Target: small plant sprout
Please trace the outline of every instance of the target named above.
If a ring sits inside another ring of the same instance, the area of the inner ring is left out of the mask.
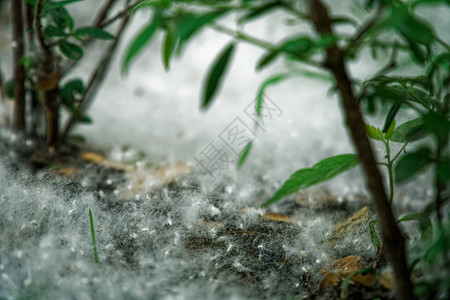
[[[93,247],[94,258],[96,263],[99,264],[99,262],[98,258],[96,242],[95,237],[95,231],[94,227],[93,218],[91,210],[89,210],[90,224],[91,232]]]

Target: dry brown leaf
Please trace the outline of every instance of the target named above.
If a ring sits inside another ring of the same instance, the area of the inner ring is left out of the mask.
[[[378,280],[383,287],[388,290],[393,291],[395,287],[394,284],[394,280],[393,276],[392,271],[384,271],[378,276],[377,277]]]
[[[133,166],[122,163],[112,161],[107,159],[101,155],[97,153],[91,152],[84,152],[80,154],[80,158],[86,161],[94,163],[108,167],[116,169],[130,171],[135,169],[135,167]]]
[[[338,234],[341,234],[346,232],[350,229],[355,227],[360,224],[365,220],[367,219],[369,208],[368,206],[365,206],[345,221],[343,223],[336,225],[335,229]]]
[[[77,171],[75,167],[62,167],[58,169],[53,172],[59,175],[70,177],[72,177],[76,175]]]
[[[287,215],[282,214],[278,214],[270,212],[266,212],[263,216],[263,219],[272,221],[285,222],[290,222],[292,221],[292,217]]]
[[[320,283],[319,289],[320,291],[324,289],[327,285],[335,286],[339,284],[339,283],[342,279],[337,273],[331,272],[329,272],[325,274],[321,282]]]
[[[329,284],[335,285],[340,281],[336,279],[344,280],[347,277],[354,272],[359,271],[367,267],[367,264],[358,256],[348,256],[341,259],[333,262],[321,269],[320,272],[324,277],[321,283],[321,289],[324,285]],[[376,281],[374,274],[370,273],[366,274],[358,274],[352,277],[349,281],[349,283],[354,284],[360,284],[367,287],[373,287]],[[334,274],[336,275],[329,275]]]

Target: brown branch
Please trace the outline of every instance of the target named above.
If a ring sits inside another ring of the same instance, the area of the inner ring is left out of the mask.
[[[42,102],[46,117],[47,123],[46,142],[48,146],[56,146],[59,134],[59,87],[60,73],[59,68],[55,60],[50,47],[47,45],[42,32],[41,17],[43,0],[37,0],[35,8],[35,17],[34,21],[36,36],[40,49],[42,52],[42,59],[39,63],[37,89],[42,92]]]
[[[121,18],[128,14],[129,14],[130,9],[137,5],[139,3],[143,1],[139,0],[137,2],[136,0],[133,4],[129,5],[125,8],[109,19],[101,23],[98,27],[101,28],[108,26],[116,21]]]
[[[359,159],[364,171],[367,184],[373,198],[378,211],[384,244],[385,244],[388,258],[394,270],[397,298],[406,300],[414,299],[407,263],[404,238],[397,225],[386,194],[383,179],[378,169],[372,147],[366,133],[365,128],[364,121],[356,99],[350,79],[345,66],[345,52],[335,44],[326,50],[326,58],[323,66],[328,68],[335,78],[340,98],[341,104],[344,108],[347,126],[359,156]],[[317,32],[321,35],[332,35],[333,33],[331,22],[327,9],[320,0],[310,0],[309,2],[311,19]]]
[[[12,45],[13,51],[13,63],[14,85],[14,95],[15,97],[13,117],[13,129],[19,131],[23,132],[25,128],[25,71],[22,61],[24,53],[23,23],[22,1],[11,1],[11,13],[13,25],[12,26],[12,35],[13,41]]]
[[[4,81],[3,74],[1,66],[0,67],[0,104],[6,97],[6,93],[4,85]]]
[[[107,16],[109,11],[112,8],[113,4],[117,1],[112,0],[108,0],[102,7],[99,12],[93,24],[94,27],[101,27],[99,26],[103,23]]]
[[[102,58],[94,69],[95,71],[91,74],[90,79],[82,98],[77,108],[77,111],[71,115],[65,126],[60,138],[61,142],[63,142],[67,139],[68,135],[75,124],[78,118],[82,112],[86,111],[95,95],[100,85],[104,79],[108,70],[114,54],[118,44],[127,25],[130,19],[130,15],[124,17],[118,30],[116,34],[116,38],[105,51]]]

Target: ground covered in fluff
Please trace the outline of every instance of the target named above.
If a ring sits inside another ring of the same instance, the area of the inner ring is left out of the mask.
[[[331,193],[318,189],[299,194],[270,211],[259,208],[261,200],[270,196],[263,188],[253,190],[250,198],[241,187],[232,187],[233,178],[211,181],[208,174],[195,173],[188,165],[153,166],[142,161],[135,163],[111,161],[97,153],[72,148],[70,154],[54,156],[45,161],[38,155],[33,156],[34,172],[18,160],[15,152],[8,153],[3,147],[0,171],[0,229],[0,266],[1,270],[0,299],[217,299],[224,298],[247,299],[285,299],[315,295],[323,275],[318,271],[335,259],[358,254],[362,261],[371,261],[377,250],[371,245],[367,224],[373,215],[369,212],[341,235],[336,226],[368,202],[363,196],[358,201],[335,197]],[[93,213],[99,265],[94,260],[88,210]],[[388,291],[377,286],[378,295],[389,295]],[[262,188],[268,184],[261,178],[256,180]],[[168,172],[175,176],[163,177],[162,172]]]

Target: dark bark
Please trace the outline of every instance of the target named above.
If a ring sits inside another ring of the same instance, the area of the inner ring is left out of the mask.
[[[12,43],[13,55],[13,63],[14,85],[14,93],[15,97],[13,116],[13,129],[22,133],[25,129],[25,72],[22,60],[24,53],[23,22],[22,5],[22,1],[16,0],[11,2],[12,31],[13,45]]]
[[[367,185],[377,208],[380,222],[383,239],[389,261],[393,268],[396,287],[396,294],[399,299],[409,300],[414,298],[406,257],[405,244],[403,236],[396,223],[385,189],[382,177],[378,169],[373,151],[365,130],[365,124],[348,74],[345,65],[345,53],[335,44],[327,49],[324,66],[329,69],[335,78],[341,103],[345,112],[346,123],[359,156],[360,162],[364,171]],[[323,36],[333,34],[330,17],[326,8],[320,0],[309,0],[311,19],[317,32]]]
[[[6,95],[4,84],[4,80],[2,70],[0,66],[0,102],[4,100],[3,99],[7,96]]]
[[[42,4],[42,0],[37,0],[35,8],[35,18],[34,20],[36,36],[39,46],[42,52],[42,61],[40,62],[39,75],[37,86],[39,90],[43,92],[42,101],[47,121],[46,140],[48,146],[56,146],[59,134],[59,93],[58,89],[60,74],[58,67],[51,50],[46,43],[42,33],[41,20]]]

